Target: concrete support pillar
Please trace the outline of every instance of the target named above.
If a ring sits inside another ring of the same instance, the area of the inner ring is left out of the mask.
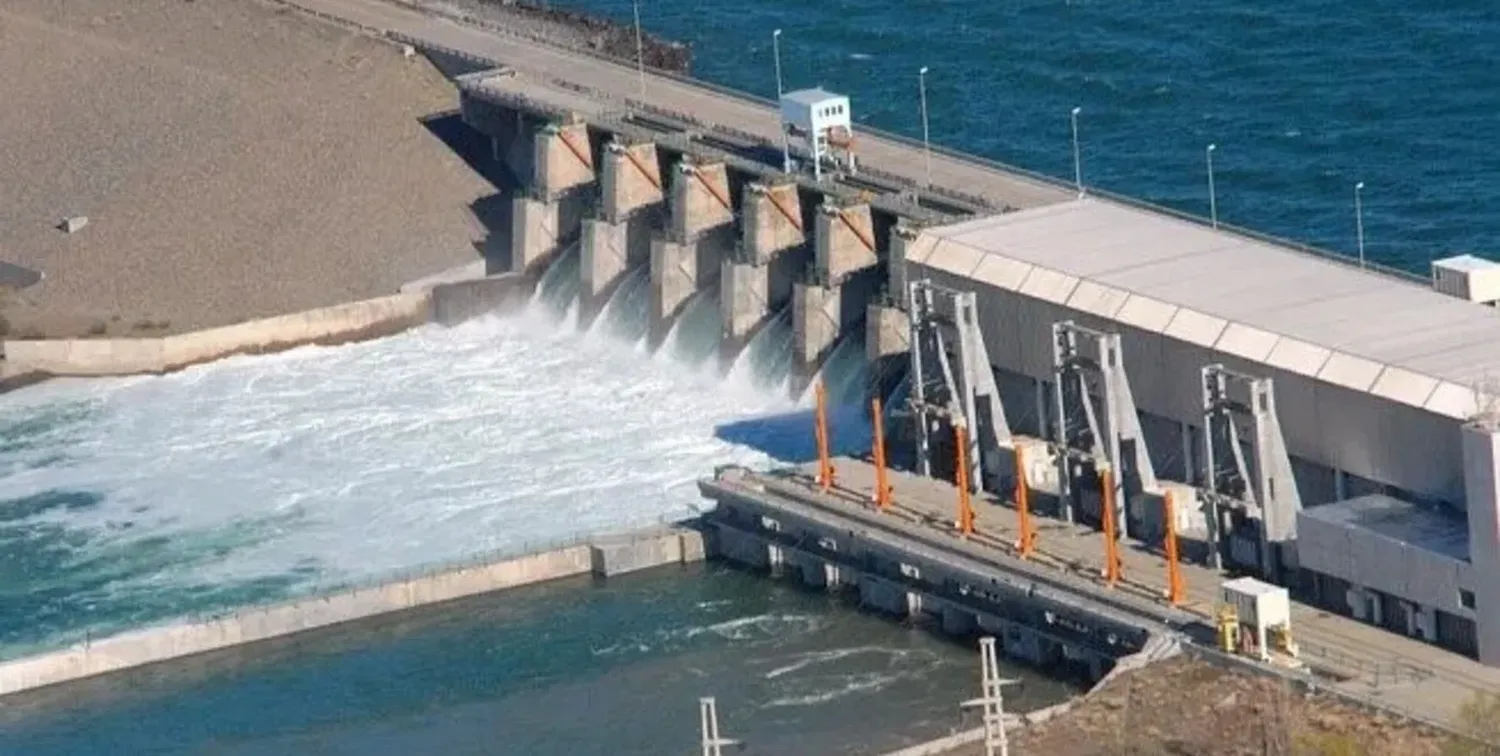
[[[803,218],[797,185],[793,183],[773,184],[756,184],[747,185],[743,194],[743,246],[745,262],[758,265],[766,265],[782,254],[802,247],[806,241],[805,223]]]
[[[791,396],[800,396],[813,379],[823,360],[833,348],[845,325],[842,287],[802,283],[796,283],[793,297],[793,358],[791,382]]]
[[[875,275],[878,262],[872,217],[868,205],[841,207],[826,203],[816,212],[813,280],[796,283],[793,296],[794,355],[791,380],[792,395],[800,397],[846,329],[858,323],[865,315],[865,305],[880,283]]]
[[[891,230],[889,237],[889,258],[887,264],[887,279],[886,284],[887,294],[896,305],[903,308],[907,307],[908,285],[906,270],[906,261],[920,238],[919,230],[906,224],[899,224]],[[928,241],[929,245],[936,242]]]
[[[886,397],[895,389],[904,372],[909,359],[910,322],[908,312],[888,304],[872,303],[867,306],[866,319],[866,348],[871,383],[868,389],[868,397]]]
[[[735,244],[734,214],[727,167],[722,162],[694,163],[683,161],[675,167],[670,187],[669,219],[664,237],[652,240],[651,253],[652,308],[648,343],[652,349],[660,346],[688,300],[702,288],[718,281],[724,260],[732,256]]]
[[[787,562],[787,556],[785,551],[779,544],[771,543],[766,543],[766,564],[770,572],[774,576],[781,576],[784,572]]]
[[[855,326],[865,317],[866,304],[873,295],[878,280],[872,275],[855,275],[835,284],[796,283],[794,287],[792,302],[793,326],[793,357],[791,373],[791,395],[795,397],[802,395],[842,335]]]
[[[877,245],[870,207],[866,205],[841,207],[824,203],[817,214],[815,232],[815,257],[817,273],[822,279],[832,282],[839,282],[855,273],[875,267],[878,263]]]
[[[724,257],[721,274],[721,363],[726,366],[732,364],[754,333],[791,300],[793,282],[800,276],[806,260],[806,237],[797,185],[787,183],[777,185],[749,184],[742,194],[742,241],[737,255]]]
[[[596,176],[591,144],[586,124],[581,122],[544,125],[535,132],[533,173],[531,177],[531,190],[539,196],[557,197],[594,184]]]
[[[908,591],[906,594],[906,614],[910,617],[918,617],[922,615],[924,607],[922,594],[918,592]]]
[[[650,142],[635,144],[612,141],[605,147],[599,181],[599,199],[595,217],[584,221],[580,249],[580,325],[587,329],[630,270],[649,263],[652,231],[660,224],[665,198],[656,145]]]
[[[536,275],[559,251],[579,238],[583,216],[591,201],[589,189],[595,178],[592,153],[586,125],[582,123],[543,124],[532,132],[528,151],[525,139],[518,137],[507,161],[525,184],[525,189],[512,200],[511,271]]]

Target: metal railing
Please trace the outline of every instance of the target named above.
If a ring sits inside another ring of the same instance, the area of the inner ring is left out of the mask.
[[[1337,648],[1299,639],[1300,657],[1305,660],[1326,662],[1363,679],[1373,688],[1425,681],[1436,676],[1432,671],[1408,663],[1395,660],[1384,661],[1352,654]]]

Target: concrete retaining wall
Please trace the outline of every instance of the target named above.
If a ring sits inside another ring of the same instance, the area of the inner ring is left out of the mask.
[[[312,343],[327,344],[363,340],[392,334],[429,321],[431,304],[428,292],[415,292],[355,302],[201,331],[155,338],[111,339],[9,340],[4,345],[8,372],[19,373],[40,373],[64,376],[96,376],[167,372],[237,354],[269,353]]]
[[[206,621],[142,629],[66,649],[0,663],[0,696],[139,666],[255,642],[423,606],[570,576],[611,573],[611,566],[600,559],[592,545],[583,543],[526,556],[464,566],[431,574],[325,596],[317,596]],[[701,535],[682,527],[660,528],[602,539],[630,555],[613,573],[702,560]]]
[[[535,280],[520,274],[507,273],[468,280],[436,284],[431,288],[432,310],[432,320],[445,325],[453,325],[489,314],[512,311],[526,305],[535,287]]]

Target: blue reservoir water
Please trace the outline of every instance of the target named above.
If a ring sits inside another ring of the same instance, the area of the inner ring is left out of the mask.
[[[926,65],[932,141],[1071,180],[1073,174],[1069,112],[1078,105],[1085,183],[1208,215],[1205,146],[1214,143],[1220,217],[1227,222],[1353,253],[1356,236],[1352,185],[1363,180],[1369,257],[1424,273],[1429,259],[1461,251],[1500,253],[1500,156],[1491,137],[1500,125],[1500,10],[1486,0],[1297,0],[1270,4],[1251,0],[1009,0],[985,3],[975,0],[830,0],[813,4],[791,0],[640,0],[642,24],[665,36],[693,41],[697,76],[766,96],[775,96],[772,30],[783,28],[781,45],[787,89],[819,84],[850,95],[856,120],[920,138],[917,70]],[[567,4],[630,21],[630,0],[578,0]]]

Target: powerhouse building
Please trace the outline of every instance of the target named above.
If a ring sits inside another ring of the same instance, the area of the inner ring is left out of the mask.
[[[1084,385],[1097,449],[1136,488],[1122,498],[1145,499],[1171,488],[1195,510],[1214,508],[1205,527],[1226,534],[1218,504],[1241,499],[1266,552],[1236,541],[1236,562],[1257,562],[1312,603],[1474,656],[1488,664],[1500,664],[1500,591],[1496,513],[1497,437],[1492,417],[1500,379],[1500,267],[1469,255],[1437,262],[1431,280],[1393,275],[1277,242],[1099,198],[1081,199],[918,231],[892,252],[890,290],[908,292],[920,280],[973,294],[984,355],[993,370],[1002,417],[981,435],[1019,446],[1025,437],[1055,441],[1068,435],[1058,420],[1070,412],[1057,389],[1079,365],[1109,379]],[[1228,432],[1237,440],[1215,456],[1215,416],[1248,418]],[[1092,356],[1075,354],[1079,332],[1105,345]],[[1240,399],[1227,398],[1224,375],[1249,387]]]

